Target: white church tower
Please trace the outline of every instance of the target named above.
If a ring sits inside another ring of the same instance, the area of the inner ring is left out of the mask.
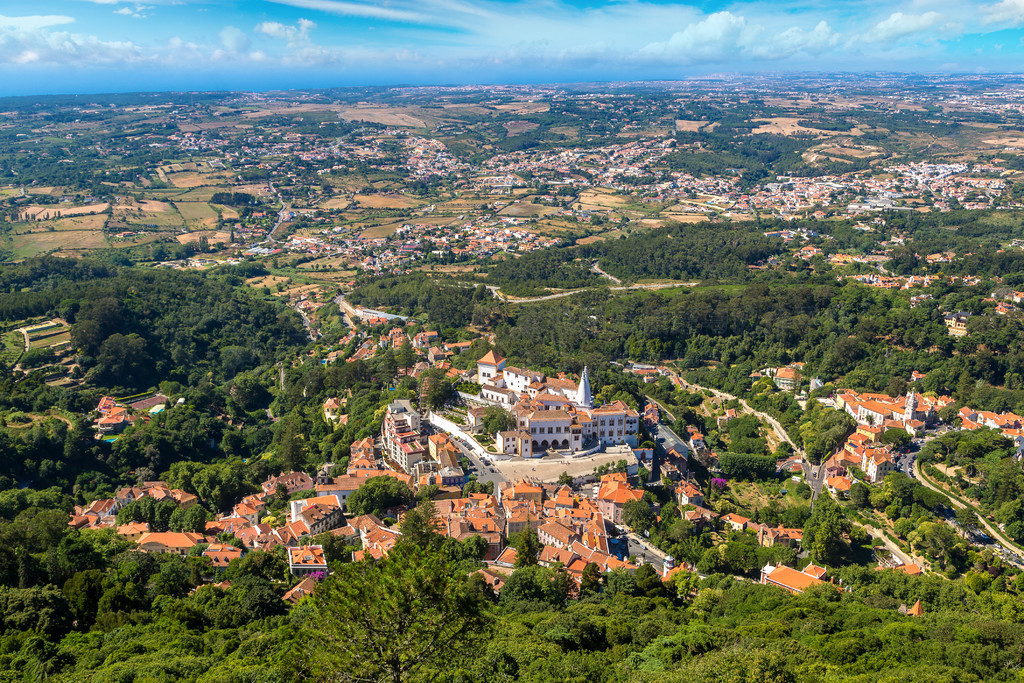
[[[916,418],[915,416],[917,405],[917,396],[913,391],[909,391],[906,397],[904,416],[904,424]]]
[[[593,408],[593,401],[587,367],[585,366],[581,376],[575,401],[580,406],[588,408]]]

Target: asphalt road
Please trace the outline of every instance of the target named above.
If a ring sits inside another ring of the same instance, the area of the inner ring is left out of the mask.
[[[464,457],[470,461],[471,465],[470,471],[466,472],[467,475],[476,473],[478,481],[492,483],[496,493],[498,484],[507,480],[493,464],[489,465],[483,463],[477,455],[458,438],[453,435],[449,435]],[[442,431],[436,427],[424,421],[422,427],[425,432],[432,433],[438,433]]]
[[[662,424],[648,426],[648,431],[654,438],[656,444],[666,453],[674,448],[680,453],[687,453],[688,449],[683,441],[673,430]]]
[[[1013,546],[1004,543],[999,539],[999,534],[988,521],[979,516],[978,521],[984,528],[986,535],[993,541],[988,546],[999,552],[1005,560],[1019,566],[1024,566],[1024,559]],[[929,482],[920,476],[919,466],[915,461],[914,465],[918,480],[926,487],[948,496],[947,492]],[[954,498],[950,497],[950,502],[953,507],[957,509],[968,507]]]
[[[638,536],[631,532],[625,535],[628,545],[628,553],[640,559],[643,563],[653,565],[656,570],[660,573],[663,571],[665,554],[657,550],[648,543],[642,542]]]
[[[824,465],[811,465],[805,458],[802,462],[805,480],[812,490],[812,501],[816,499],[822,492],[826,478],[826,469]]]

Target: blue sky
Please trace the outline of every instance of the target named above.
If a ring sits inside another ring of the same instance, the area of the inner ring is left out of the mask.
[[[631,0],[387,0],[379,3],[360,0],[42,0],[38,2],[0,0],[0,95],[145,90],[265,89],[380,84],[518,83],[635,79],[668,79],[708,73],[773,71],[874,70],[937,72],[1024,72],[1024,0],[866,0],[794,0],[684,3]]]

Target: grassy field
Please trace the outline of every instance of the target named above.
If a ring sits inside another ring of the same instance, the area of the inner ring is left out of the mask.
[[[173,203],[185,221],[185,225],[190,228],[203,227],[212,227],[216,226],[218,217],[217,213],[209,204],[195,201],[181,201]]]
[[[30,336],[30,348],[34,349],[39,348],[45,348],[64,343],[70,342],[70,330],[64,329],[60,329],[38,336]]]
[[[21,357],[24,351],[24,338],[21,332],[15,331],[5,333],[2,337],[2,347],[0,347],[0,363],[9,366],[15,365]]]
[[[71,249],[92,249],[108,247],[109,243],[101,231],[95,230],[68,230],[64,231],[45,232],[13,235],[10,240],[11,248],[17,257],[29,257],[56,250]]]
[[[774,481],[766,482],[730,482],[728,490],[724,493],[724,497],[733,501],[739,508],[751,512],[768,508],[773,501],[780,510],[810,504],[809,499],[801,498],[795,490],[798,483],[787,478],[778,482]]]
[[[21,215],[28,219],[37,219],[41,217],[50,218],[55,218],[63,216],[71,216],[84,215],[103,212],[110,206],[106,203],[95,204],[77,207],[66,206],[36,205],[29,206],[21,211]]]
[[[335,196],[320,203],[318,207],[325,209],[332,209],[337,210],[346,208],[351,204],[351,200],[342,196]]]
[[[205,187],[199,187],[179,194],[170,199],[171,201],[178,202],[209,202],[214,193],[231,190],[226,186],[209,186]]]
[[[502,215],[516,217],[536,217],[545,216],[559,211],[560,207],[527,203],[513,203],[498,212]]]
[[[46,221],[37,221],[12,224],[10,231],[12,235],[21,234],[38,233],[73,230],[101,230],[105,223],[107,215],[91,215],[62,218]]]
[[[394,232],[408,221],[397,221],[368,227],[361,233],[361,237],[366,238],[382,238],[394,234]]]

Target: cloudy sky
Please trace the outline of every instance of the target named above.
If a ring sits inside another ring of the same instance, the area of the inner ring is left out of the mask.
[[[685,4],[655,0],[385,0],[146,0],[142,3],[119,0],[0,0],[0,95],[143,90],[255,89],[382,84],[512,83],[673,78],[705,73],[805,70],[959,72],[1024,71],[1024,0],[752,0],[731,3],[708,0]]]

